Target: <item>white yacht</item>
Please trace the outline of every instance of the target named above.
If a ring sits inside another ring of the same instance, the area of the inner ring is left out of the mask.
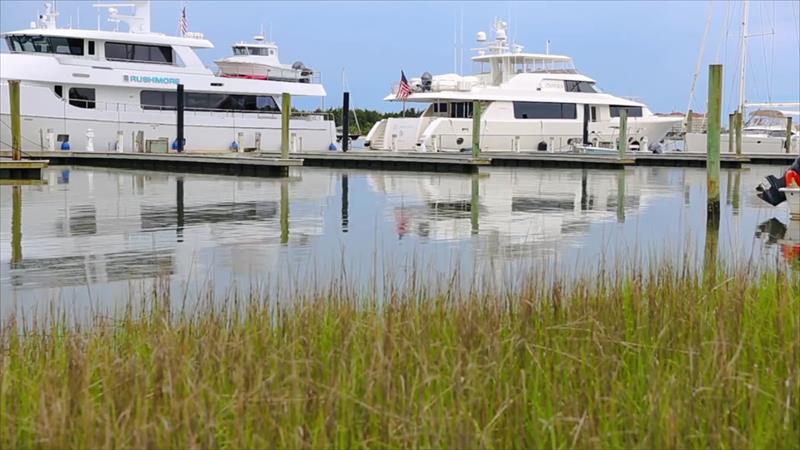
[[[787,153],[797,154],[800,148],[800,109],[795,110],[787,109],[792,106],[800,107],[799,103],[779,103],[775,104],[745,104],[744,108],[755,106],[759,108],[751,112],[749,118],[742,128],[742,154],[762,153],[772,154]],[[696,153],[707,153],[707,132],[686,132],[685,137],[685,151]],[[730,133],[720,133],[720,147],[722,152],[728,152],[731,147],[729,143]],[[792,133],[787,138],[787,126],[789,117],[793,118]],[[773,108],[785,108],[783,109],[763,109],[764,105]],[[786,143],[789,138],[789,148],[787,152]]]
[[[306,67],[300,60],[290,65],[280,63],[278,57],[278,46],[273,42],[266,42],[263,35],[256,35],[253,43],[239,42],[233,46],[233,56],[214,61],[220,69],[220,75],[226,77],[310,83],[314,80],[314,71]]]
[[[167,151],[176,141],[176,88],[183,83],[185,91],[185,150],[190,151],[211,151],[240,150],[277,151],[280,147],[280,95],[322,97],[326,95],[324,87],[308,78],[271,77],[256,79],[234,76],[224,67],[219,77],[205,66],[195,51],[214,47],[201,33],[186,32],[181,36],[169,36],[150,31],[150,5],[148,1],[129,1],[123,4],[99,4],[94,6],[108,9],[108,20],[116,26],[113,31],[57,28],[58,13],[49,5],[29,29],[1,33],[10,52],[0,54],[0,140],[6,149],[11,144],[8,92],[8,80],[19,80],[21,85],[22,150],[46,150],[61,149],[111,151]],[[295,115],[290,119],[292,151],[327,150],[336,140],[334,122],[321,115]],[[117,8],[133,7],[132,15],[123,15]],[[127,24],[128,30],[118,31],[119,23]]]
[[[482,151],[568,151],[578,144],[596,147],[615,148],[619,132],[619,111],[627,109],[629,145],[632,150],[646,149],[659,143],[670,129],[680,125],[681,118],[655,116],[643,103],[601,92],[594,80],[577,72],[569,56],[548,54],[524,53],[522,45],[508,43],[507,23],[497,19],[494,25],[495,41],[487,42],[486,33],[479,32],[476,39],[481,45],[472,61],[481,67],[478,73],[468,76],[449,74],[434,76],[426,73],[409,81],[411,92],[404,101],[428,103],[421,117],[385,119],[375,124],[367,136],[370,148],[375,150],[460,151],[471,146],[473,101],[482,101],[480,144]],[[393,101],[403,100],[395,87],[384,100]],[[583,142],[584,120],[588,128],[588,142]]]

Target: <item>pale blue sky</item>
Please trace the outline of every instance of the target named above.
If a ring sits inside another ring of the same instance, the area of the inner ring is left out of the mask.
[[[207,64],[230,53],[230,45],[237,40],[250,40],[262,25],[279,45],[283,63],[299,60],[321,72],[328,94],[325,106],[341,104],[342,72],[344,68],[355,107],[397,111],[400,105],[381,101],[403,69],[409,78],[427,71],[435,74],[453,71],[454,25],[463,10],[464,72],[470,72],[475,32],[488,31],[495,15],[508,20],[512,38],[531,52],[543,52],[546,39],[551,41],[551,52],[572,56],[579,71],[597,80],[601,88],[617,95],[642,98],[655,112],[685,111],[709,7],[708,1],[588,2],[310,2],[190,1],[186,5],[191,30],[203,32],[217,47],[199,52]],[[750,38],[748,73],[748,101],[800,101],[800,0],[751,2],[750,34],[773,33]],[[737,100],[736,75],[741,2],[715,1],[700,78],[697,83],[695,110],[705,110],[707,65],[715,61],[725,64],[725,112],[734,110]],[[3,32],[28,27],[44,3],[39,1],[0,0],[0,28]],[[89,1],[57,1],[61,26],[74,25],[95,28],[98,18]],[[152,30],[175,35],[182,1],[153,1]],[[103,15],[101,28],[110,28]]]

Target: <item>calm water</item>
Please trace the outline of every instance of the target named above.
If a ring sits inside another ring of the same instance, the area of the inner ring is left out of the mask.
[[[599,261],[630,264],[630,254],[679,256],[689,248],[701,258],[705,234],[705,169],[659,168],[630,168],[624,171],[565,169],[487,169],[479,175],[461,175],[302,168],[283,180],[54,166],[45,173],[45,186],[0,187],[0,285],[3,317],[16,308],[38,308],[56,301],[79,310],[94,302],[116,302],[156,279],[169,280],[173,293],[207,289],[222,293],[257,282],[285,291],[345,273],[348,279],[364,283],[388,273],[401,279],[409,270],[428,275],[446,274],[457,268],[470,280],[473,273],[492,274],[496,282],[505,283],[520,269],[539,263],[568,274],[597,269]],[[746,258],[765,264],[779,264],[783,257],[782,236],[789,224],[787,209],[767,206],[753,195],[753,189],[766,174],[782,172],[782,167],[756,166],[722,172],[722,215],[719,244],[721,258]],[[15,198],[21,207],[14,213]]]

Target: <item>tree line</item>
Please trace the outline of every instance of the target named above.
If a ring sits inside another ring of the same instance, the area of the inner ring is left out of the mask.
[[[353,114],[357,117],[357,122],[360,126],[360,134],[366,135],[375,123],[383,119],[389,118],[408,117],[417,117],[422,114],[423,110],[412,107],[406,109],[405,114],[401,111],[395,112],[383,112],[367,109],[351,109],[350,113],[349,132],[352,134],[359,133],[359,129]],[[336,108],[328,108],[324,110],[318,108],[314,113],[324,113],[332,116],[337,127],[342,126],[342,107]]]

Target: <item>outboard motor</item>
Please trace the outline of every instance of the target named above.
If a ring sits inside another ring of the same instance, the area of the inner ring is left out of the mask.
[[[773,206],[777,206],[787,200],[785,193],[780,191],[781,188],[785,188],[793,183],[800,185],[800,157],[798,157],[790,167],[786,170],[782,176],[778,177],[771,175],[765,177],[768,185],[763,183],[756,187],[758,197]]]
[[[432,75],[428,72],[424,72],[421,76],[421,88],[422,92],[427,92],[431,91],[432,87]]]

